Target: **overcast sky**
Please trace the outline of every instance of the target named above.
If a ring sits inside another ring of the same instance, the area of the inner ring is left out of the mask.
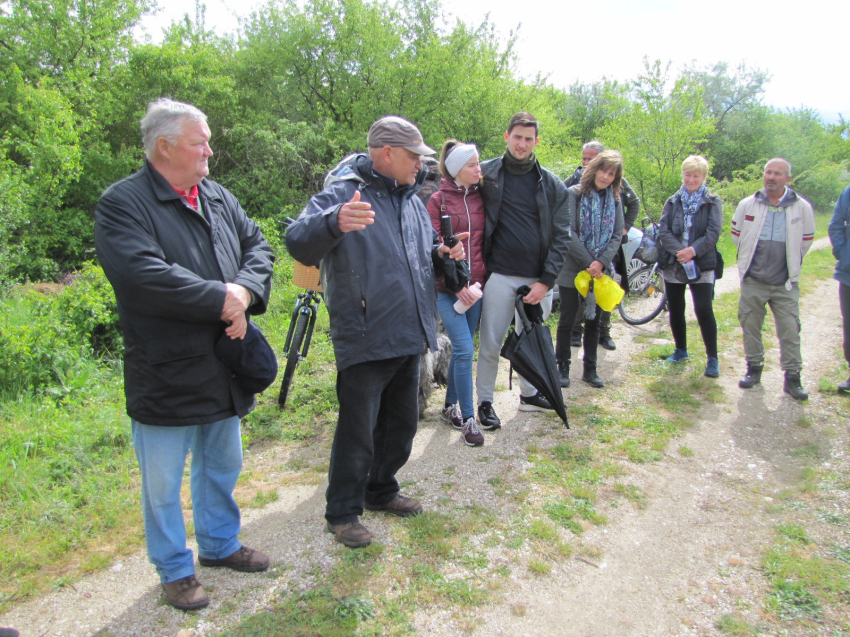
[[[445,11],[469,24],[478,25],[488,11],[498,31],[506,35],[520,24],[518,48],[518,73],[529,78],[543,72],[558,88],[566,88],[577,79],[588,83],[605,77],[623,80],[633,78],[641,71],[643,57],[673,62],[674,73],[693,60],[700,66],[725,60],[732,68],[742,61],[772,74],[763,102],[781,108],[807,106],[818,110],[826,121],[837,121],[839,112],[850,120],[850,3],[846,0],[774,1],[736,0],[606,0],[602,2],[559,2],[555,0],[442,0]],[[222,32],[236,31],[237,18],[266,2],[206,0],[206,27]],[[162,27],[187,13],[194,18],[195,0],[162,0],[164,10],[157,16],[147,18],[142,27],[158,42]]]

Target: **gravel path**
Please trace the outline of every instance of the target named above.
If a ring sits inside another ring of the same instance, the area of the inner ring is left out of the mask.
[[[803,436],[817,436],[821,426],[839,427],[835,439],[820,438],[834,466],[847,470],[847,423],[836,423],[815,389],[816,379],[834,366],[841,325],[835,281],[825,281],[803,300],[804,381],[812,396],[808,405],[797,404],[781,392],[782,379],[777,364],[765,373],[762,388],[746,392],[737,389],[737,376],[744,366],[740,348],[721,353],[721,383],[728,401],[706,407],[694,427],[670,445],[663,463],[631,466],[628,478],[648,495],[646,508],[614,507],[603,511],[609,524],[589,528],[581,537],[582,545],[598,547],[601,558],[558,562],[548,577],[533,577],[518,569],[485,607],[476,611],[475,630],[456,624],[451,612],[416,613],[417,634],[431,637],[478,636],[653,637],[664,635],[719,635],[712,625],[720,614],[748,604],[756,606],[765,581],[755,568],[775,520],[764,508],[771,495],[795,481],[799,467],[788,451],[801,445]],[[163,604],[156,576],[142,553],[123,560],[60,591],[19,606],[0,618],[0,624],[18,627],[24,637],[141,636],[189,637],[213,634],[238,622],[240,617],[266,609],[285,579],[310,588],[313,568],[338,561],[339,547],[322,529],[323,484],[278,487],[279,500],[261,509],[245,511],[242,540],[271,553],[274,564],[270,576],[201,568],[199,575],[214,599],[209,609],[188,616]],[[528,441],[567,440],[575,431],[565,431],[552,416],[518,412],[517,390],[497,392],[495,406],[505,425],[479,449],[465,448],[457,433],[435,420],[423,421],[411,459],[398,477],[415,483],[416,492],[432,510],[475,503],[496,509],[505,506],[485,483],[489,477],[507,469],[521,470],[526,466]],[[629,358],[635,335],[654,335],[667,323],[664,317],[636,329],[616,320],[613,329],[618,348],[615,352],[600,351],[600,369],[609,383],[627,388]],[[272,480],[294,450],[278,447],[246,455],[246,469],[264,467]],[[366,514],[365,521],[380,540],[388,541],[391,521],[379,514]],[[452,505],[440,505],[445,468],[454,466]],[[728,267],[717,293],[737,291],[738,277],[734,267]],[[566,394],[569,405],[594,391],[577,380]],[[794,425],[804,413],[816,424],[805,432]],[[695,453],[684,458],[673,449],[686,444]],[[490,558],[498,563],[500,548],[493,547]],[[500,382],[507,386],[505,364]]]

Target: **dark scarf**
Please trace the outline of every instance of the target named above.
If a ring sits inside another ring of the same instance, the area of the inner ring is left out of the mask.
[[[526,160],[519,160],[512,156],[509,151],[506,151],[503,158],[503,165],[508,172],[513,175],[524,175],[534,168],[537,162],[536,157],[533,151]]]

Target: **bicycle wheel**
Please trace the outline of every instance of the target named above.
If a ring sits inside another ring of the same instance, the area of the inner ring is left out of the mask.
[[[628,279],[629,288],[619,306],[619,313],[626,322],[632,325],[641,325],[649,322],[660,314],[666,303],[666,293],[663,278],[660,271],[649,266],[646,266],[632,272]]]
[[[282,409],[285,405],[291,384],[294,376],[295,370],[301,358],[301,351],[304,338],[307,328],[309,322],[310,314],[306,312],[298,314],[289,349],[286,355],[287,360],[282,379],[281,389],[279,394],[278,403]]]

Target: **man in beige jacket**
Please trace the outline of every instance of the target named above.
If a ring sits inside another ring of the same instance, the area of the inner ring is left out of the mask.
[[[747,373],[739,382],[739,387],[748,389],[759,383],[763,369],[764,353],[761,332],[768,304],[773,314],[780,346],[780,364],[785,373],[784,391],[796,400],[806,400],[808,396],[801,384],[802,359],[800,346],[799,291],[798,283],[803,256],[811,246],[815,228],[812,206],[788,187],[791,177],[791,164],[784,159],[774,158],[766,164],[763,176],[764,189],[740,202],[733,217],[731,230],[734,243],[738,249],[738,265],[741,287],[738,316],[743,331]]]

